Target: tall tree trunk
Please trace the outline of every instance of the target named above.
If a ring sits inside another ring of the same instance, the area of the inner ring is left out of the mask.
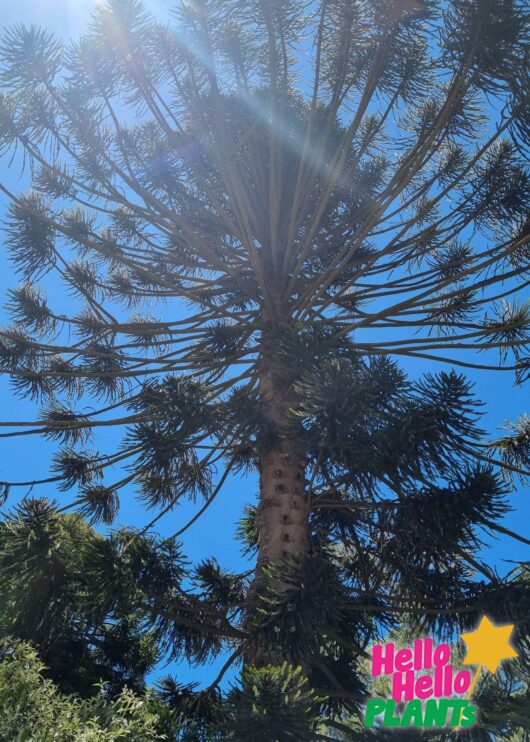
[[[292,586],[278,577],[271,579],[263,569],[270,564],[293,563],[302,559],[309,553],[310,539],[308,518],[309,514],[305,475],[306,461],[287,426],[287,413],[289,406],[295,402],[292,391],[288,388],[282,388],[274,382],[274,376],[270,368],[264,365],[260,382],[260,398],[266,404],[270,418],[279,434],[279,439],[275,446],[259,454],[259,502],[257,514],[258,542],[258,553],[254,581],[249,594],[250,610],[258,603],[261,594],[271,587],[278,592],[288,591]],[[247,654],[247,661],[259,665],[280,662],[288,658],[258,648]]]
[[[305,486],[305,463],[293,448],[289,441],[282,441],[280,447],[272,450],[261,457],[259,462],[260,476],[260,499],[258,511],[258,545],[257,574],[268,563],[306,556],[309,547],[308,514]]]

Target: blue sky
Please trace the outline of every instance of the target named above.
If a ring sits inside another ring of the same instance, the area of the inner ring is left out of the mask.
[[[234,532],[244,504],[255,499],[256,480],[252,478],[230,478],[221,494],[198,523],[184,535],[184,550],[193,561],[214,554],[224,567],[237,569],[241,568],[240,544],[234,540]],[[2,4],[3,26],[19,23],[44,25],[65,39],[77,35],[86,23],[93,0],[19,0]],[[515,386],[512,372],[470,371],[466,375],[474,381],[476,394],[485,404],[485,413],[482,424],[493,438],[499,434],[499,428],[507,422],[528,411],[527,388]],[[47,475],[50,457],[56,448],[34,435],[11,440],[0,440],[0,479],[24,480]],[[495,563],[502,574],[512,567],[506,560],[528,559],[528,547],[504,537],[493,542],[483,555],[489,563]],[[6,380],[1,378],[2,420],[31,420],[35,418],[35,404],[13,398]],[[519,485],[518,491],[512,498],[513,511],[504,520],[506,527],[517,530],[530,521],[530,499],[528,489]],[[119,520],[125,524],[141,527],[152,518],[152,513],[146,513],[135,500],[130,490],[123,499]],[[198,506],[189,503],[160,521],[159,533],[169,534],[175,531],[190,518]],[[13,272],[4,249],[0,253],[0,304],[4,303],[7,289],[15,287],[19,280]],[[0,163],[0,180],[15,191],[24,189],[24,183],[19,180],[19,170],[16,164],[9,170],[5,161]],[[196,671],[180,665],[176,673],[185,681],[196,679],[206,682],[217,674],[214,666]],[[404,359],[399,364],[413,377],[426,371],[439,370],[426,363]],[[154,11],[166,13],[171,4],[163,0],[151,0],[147,3]],[[52,497],[56,496],[55,490],[50,487],[38,491]],[[105,433],[105,445],[113,444],[113,433]],[[0,218],[5,214],[5,200],[0,200]],[[21,489],[18,494],[24,494],[27,490]],[[66,502],[70,496],[62,495]]]

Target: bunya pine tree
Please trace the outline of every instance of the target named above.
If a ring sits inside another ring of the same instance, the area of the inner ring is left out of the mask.
[[[0,52],[0,145],[6,164],[23,168],[30,189],[22,194],[0,183],[8,207],[5,243],[23,282],[9,293],[12,322],[0,335],[0,366],[16,393],[34,399],[41,409],[31,420],[5,420],[3,436],[42,436],[59,444],[49,475],[3,483],[4,494],[44,482],[75,495],[65,503],[93,523],[113,524],[124,492],[133,491],[153,514],[145,528],[121,530],[93,542],[84,570],[117,602],[106,613],[125,620],[132,606],[120,603],[125,588],[134,593],[135,615],[164,655],[202,663],[215,656],[227,657],[219,676],[206,691],[164,682],[162,697],[179,714],[179,739],[297,740],[330,738],[361,711],[367,692],[364,670],[369,645],[405,620],[419,631],[448,639],[483,615],[514,624],[522,672],[528,664],[528,571],[522,566],[503,578],[475,554],[481,541],[498,532],[528,544],[500,523],[516,481],[530,473],[530,422],[523,416],[503,438],[487,441],[466,369],[512,373],[519,384],[528,378],[530,312],[520,299],[529,275],[530,12],[524,0],[206,0],[177,2],[168,18],[154,18],[139,0],[112,0],[96,7],[87,32],[66,46],[43,28],[17,26],[5,31]],[[212,557],[193,567],[186,563],[177,541],[223,493],[229,476],[257,473],[257,498],[241,495],[241,534],[252,572],[230,573]],[[31,518],[56,520],[59,505],[37,499],[11,520],[33,532]],[[218,689],[225,672],[241,666],[241,683],[223,696]],[[174,523],[174,537],[159,541],[151,533],[162,516]],[[123,431],[114,449],[98,450],[102,430]],[[179,519],[179,503],[199,500],[192,521]],[[512,733],[522,717],[513,712],[501,732]],[[138,646],[131,624],[123,640]],[[368,738],[350,723],[349,738]],[[423,375],[414,373],[414,362],[430,367]]]

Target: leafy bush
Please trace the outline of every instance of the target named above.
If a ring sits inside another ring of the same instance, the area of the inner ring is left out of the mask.
[[[126,689],[112,700],[106,697],[105,686],[101,686],[100,692],[92,699],[84,699],[71,695],[61,694],[55,685],[43,676],[44,667],[39,660],[36,651],[28,644],[19,642],[13,643],[4,642],[0,650],[0,742],[76,742],[151,742],[164,739],[156,731],[157,716],[150,707],[149,698],[143,698]]]

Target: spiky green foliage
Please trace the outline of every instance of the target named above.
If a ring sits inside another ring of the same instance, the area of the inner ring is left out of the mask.
[[[243,674],[241,689],[233,692],[230,701],[235,704],[235,717],[229,738],[239,741],[257,742],[266,738],[271,738],[283,742],[315,738],[319,719],[317,699],[300,668],[293,668],[287,664],[278,667],[270,666],[262,669],[250,668]]]
[[[512,370],[521,384],[528,375],[529,312],[518,294],[527,281],[530,236],[528,146],[530,15],[524,0],[339,0],[321,2],[238,0],[179,2],[166,22],[152,17],[139,0],[112,0],[96,7],[87,33],[65,47],[42,28],[8,28],[0,48],[0,151],[25,165],[29,191],[21,196],[0,185],[9,202],[6,242],[23,283],[8,295],[12,324],[0,333],[0,372],[10,377],[14,392],[37,401],[41,411],[14,433],[41,434],[59,446],[51,471],[59,491],[75,490],[73,505],[92,523],[112,524],[123,493],[132,489],[155,514],[141,533],[120,530],[91,544],[82,561],[84,578],[104,587],[109,600],[98,620],[129,616],[132,604],[163,653],[200,662],[227,653],[224,670],[205,694],[188,687],[175,708],[182,739],[208,739],[212,730],[222,673],[243,659],[246,666],[239,702],[246,716],[294,738],[313,728],[313,715],[304,715],[310,693],[322,718],[358,714],[367,687],[360,660],[371,642],[409,615],[417,629],[445,637],[486,611],[496,620],[518,623],[517,645],[527,666],[529,582],[519,571],[503,578],[476,558],[476,546],[498,531],[528,541],[500,525],[513,483],[501,473],[526,476],[528,461],[524,424],[500,442],[486,442],[478,423],[479,408],[461,368]],[[194,520],[174,527],[180,536],[220,494],[228,473],[260,472],[260,500],[247,505],[240,529],[248,556],[257,551],[256,579],[226,572],[213,560],[188,566],[175,539],[160,542],[150,532],[159,517],[174,512],[185,498],[197,502]],[[265,531],[264,510],[288,500],[279,459],[307,511],[304,523],[284,512],[282,524],[304,528],[303,537]],[[50,530],[65,528],[52,506],[30,504],[6,529],[38,529],[40,507]],[[261,689],[283,687],[302,701],[290,728],[281,703],[266,704]],[[432,371],[411,379],[395,363],[400,356],[432,361]],[[304,545],[291,559],[261,559],[280,541]],[[51,273],[68,289],[69,301],[47,298]],[[109,428],[123,431],[121,443],[105,451],[100,433]],[[228,719],[244,718],[226,702]],[[250,682],[260,689],[254,712]]]

